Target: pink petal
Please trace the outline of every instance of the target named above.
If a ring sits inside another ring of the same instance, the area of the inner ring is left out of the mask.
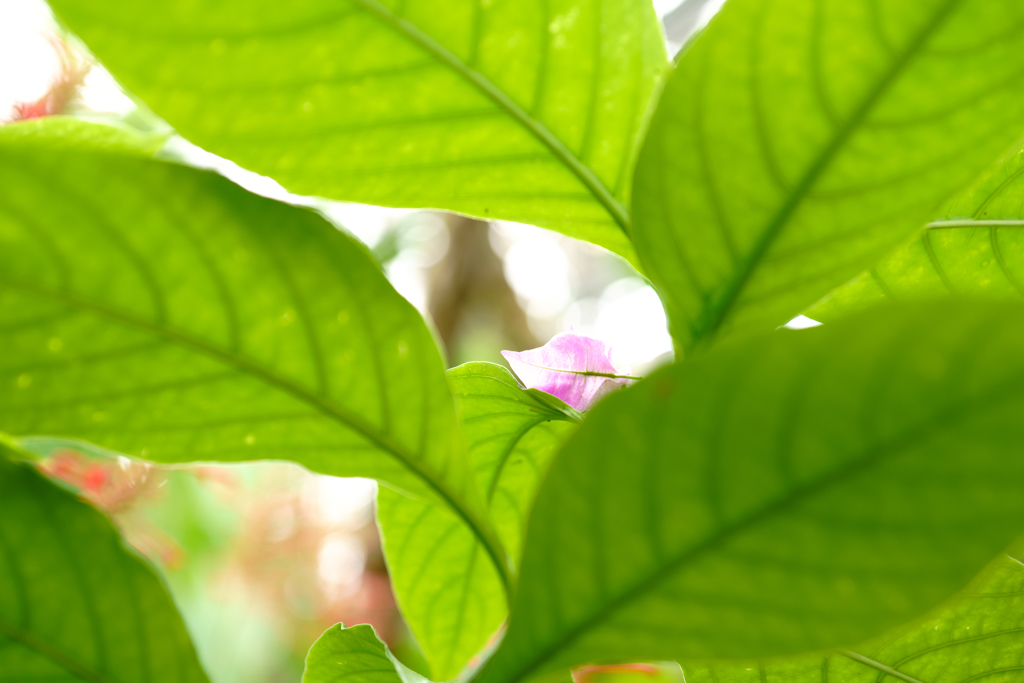
[[[628,374],[616,369],[610,360],[610,350],[602,341],[571,333],[562,333],[554,337],[543,347],[522,352],[501,351],[513,370],[526,387],[538,389],[554,395],[577,410],[584,411],[593,406],[600,398],[632,382],[630,378],[606,376]]]

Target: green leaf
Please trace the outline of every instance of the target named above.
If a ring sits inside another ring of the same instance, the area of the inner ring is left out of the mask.
[[[485,493],[490,513],[498,534],[512,557],[519,561],[522,541],[534,496],[552,458],[583,418],[581,414],[556,397],[535,389],[523,389],[505,367],[487,362],[472,362],[448,371],[449,382],[456,401],[472,467]]]
[[[513,220],[558,230],[633,258],[627,211],[635,145],[656,83],[667,66],[660,28],[649,0],[556,0],[539,4],[507,0],[303,0],[292,2],[231,0],[214,6],[166,1],[141,4],[127,0],[53,0],[53,8],[122,82],[194,143],[277,180],[293,192],[380,205],[447,209],[481,217]]]
[[[11,150],[20,146],[27,150],[36,151],[43,149],[55,152],[79,150],[104,151],[114,154],[118,153],[133,156],[152,156],[163,146],[169,136],[162,133],[146,133],[114,125],[88,125],[77,119],[58,116],[46,116],[5,126],[2,134],[5,147]]]
[[[914,683],[963,683],[982,679],[1016,681],[1024,670],[1024,566],[1014,558],[1002,557],[995,565],[992,572],[966,594],[955,599],[924,621],[907,626],[855,648],[825,657],[819,655],[739,664],[689,665],[684,668],[688,683],[826,683],[831,680],[849,683],[876,683],[886,678]]]
[[[404,618],[417,640],[430,667],[431,678],[438,680],[453,680],[495,633],[508,613],[508,602],[499,577],[476,539],[460,520],[443,508],[382,487],[378,490],[377,515],[382,537],[382,544],[395,597]]]
[[[103,515],[45,478],[27,464],[11,461],[0,442],[0,682],[48,681],[54,683],[205,683],[206,679],[183,623],[165,587],[147,563],[124,546],[118,533]]]
[[[662,662],[654,664],[632,664],[605,666],[583,667],[573,671],[572,679],[573,683],[687,683],[679,663],[673,662]]]
[[[0,429],[19,436],[37,434],[84,439],[116,451],[161,462],[287,459],[328,475],[372,477],[445,506],[475,533],[508,584],[506,554],[486,519],[482,497],[464,454],[453,403],[435,341],[418,313],[390,286],[362,245],[312,212],[252,195],[214,174],[148,159],[97,151],[51,151],[44,145],[7,144],[13,127],[0,128],[0,354]]]
[[[402,665],[379,639],[372,626],[365,624],[347,628],[341,623],[325,631],[308,652],[302,683],[424,683],[425,679]]]
[[[778,327],[904,241],[1024,132],[1024,91],[1017,86],[1024,68],[1024,4],[1009,0],[731,0],[685,55],[666,86],[639,159],[634,185],[634,237],[643,266],[665,299],[675,338],[686,349],[708,343],[716,337]]]
[[[824,300],[807,312],[809,316],[826,322],[887,300],[903,301],[966,295],[1013,299],[1024,295],[1024,181],[1024,152],[1015,152],[998,162],[944,211],[942,217],[927,224],[911,243],[888,255],[852,281],[834,291]]]
[[[425,652],[436,680],[452,680],[463,670],[469,659],[481,650],[508,614],[507,605],[498,577],[479,542],[455,516],[440,507],[382,488],[378,496],[378,512],[392,583],[402,612]],[[534,390],[522,390],[507,369],[490,363],[469,363],[448,371],[449,382],[457,403],[473,469],[486,494],[490,517],[501,540],[513,559],[518,562],[522,536],[536,489],[553,455],[574,429],[581,416],[557,398]]]
[[[504,642],[477,679],[482,683],[508,683],[586,663],[780,656],[856,643],[919,615],[956,592],[1024,528],[1024,425],[1019,418],[1024,406],[1024,307],[980,303],[892,309],[803,332],[775,332],[723,347],[660,372],[599,404],[554,461],[533,506],[517,592]]]

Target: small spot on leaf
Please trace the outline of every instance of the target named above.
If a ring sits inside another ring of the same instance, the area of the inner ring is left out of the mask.
[[[666,377],[656,379],[653,385],[652,390],[655,400],[662,402],[668,401],[671,397],[675,389],[675,385],[673,381]]]

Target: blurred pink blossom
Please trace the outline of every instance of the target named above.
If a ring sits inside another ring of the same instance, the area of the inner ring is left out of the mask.
[[[521,352],[501,351],[514,372],[527,388],[535,388],[556,396],[577,410],[585,411],[606,395],[640,378],[628,376],[628,369],[616,369],[610,358],[610,348],[602,341],[570,332],[558,334],[541,348]]]

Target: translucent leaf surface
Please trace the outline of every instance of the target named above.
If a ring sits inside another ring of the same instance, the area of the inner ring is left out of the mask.
[[[406,668],[393,657],[384,643],[380,641],[372,626],[364,624],[347,628],[341,623],[327,630],[311,648],[307,656],[302,683],[424,683],[425,679]]]
[[[146,562],[124,546],[118,533],[103,515],[45,478],[28,465],[10,461],[0,443],[0,682],[13,683],[44,681],[51,683],[207,683],[184,625],[163,584]]]
[[[648,0],[557,0],[541,3],[512,0],[304,0],[292,2],[234,0],[210,5],[163,0],[141,4],[128,0],[54,0],[56,11],[123,83],[190,140],[245,167],[274,178],[294,192],[381,205],[437,208],[540,225],[597,243],[630,258],[628,205],[635,144],[655,83],[667,65],[659,24]]]
[[[1024,423],[1019,419],[1024,406],[1024,310],[1020,306],[975,304],[945,307],[896,308],[801,332],[777,332],[731,344],[662,371],[599,404],[554,461],[540,489],[530,518],[518,589],[505,639],[476,680],[491,683],[518,681],[588,663],[769,657],[856,644],[924,613],[959,590],[1024,528]]]
[[[100,150],[56,151],[7,138],[20,135],[18,126],[0,127],[0,429],[19,436],[36,434],[84,439],[119,452],[163,462],[289,459],[329,475],[373,477],[447,507],[483,541],[489,558],[507,571],[504,551],[486,520],[482,498],[465,456],[437,345],[417,312],[389,284],[360,244],[312,212],[251,195],[219,176],[150,159]]]
[[[44,149],[52,151],[72,150],[105,151],[111,153],[148,156],[157,152],[167,140],[168,134],[146,133],[113,125],[83,125],[81,120],[58,116],[46,116],[6,126],[3,132],[4,145],[11,149],[23,144],[27,149],[38,151]]]
[[[664,91],[638,162],[634,195],[634,237],[643,266],[664,296],[675,338],[688,349],[714,337],[782,325],[907,239],[1024,132],[1024,90],[1016,86],[1024,66],[1024,4],[1011,0],[731,0],[682,58]]]
[[[966,295],[1013,299],[1024,296],[1024,177],[1024,152],[1016,152],[999,162],[950,205],[940,218],[929,223],[912,242],[894,251],[849,283],[835,290],[830,296],[806,313],[815,320],[828,321],[872,305],[892,300],[901,301]]]
[[[1000,558],[992,573],[924,621],[903,627],[860,646],[824,657],[819,655],[760,662],[685,666],[685,676],[688,683],[826,683],[831,680],[846,683],[875,683],[900,680],[910,683],[961,683],[979,680],[1017,681],[1024,671],[1024,566],[1012,558]]]
[[[458,519],[444,509],[382,488],[378,497],[378,514],[393,585],[402,611],[423,648],[437,680],[453,679],[496,631],[507,615],[507,602],[498,577],[478,541]],[[523,533],[537,485],[555,452],[575,428],[580,415],[553,396],[521,389],[506,368],[488,363],[469,363],[448,371],[449,382],[455,395],[472,466],[485,493],[491,519],[506,549],[518,563]]]

